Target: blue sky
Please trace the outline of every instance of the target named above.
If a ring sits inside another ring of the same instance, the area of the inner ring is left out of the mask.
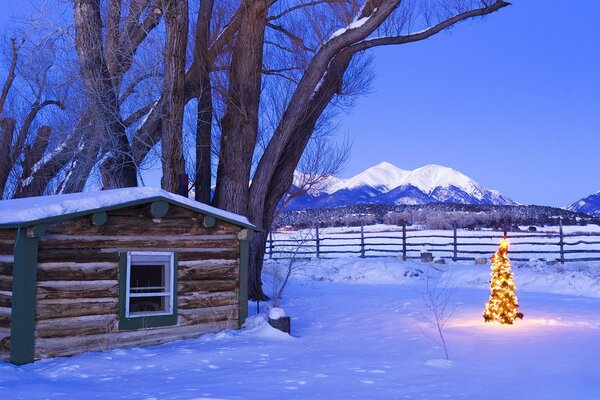
[[[354,139],[352,158],[343,176],[350,176],[384,160],[407,170],[432,163],[445,165],[459,170],[487,187],[497,189],[521,203],[561,206],[600,190],[600,23],[596,20],[600,12],[600,1],[516,0],[513,5],[483,20],[463,23],[451,31],[419,43],[375,50],[375,71],[377,75],[370,95],[361,98],[342,124],[341,132]]]
[[[374,50],[376,79],[369,95],[360,98],[350,113],[342,117],[340,135],[349,135],[354,141],[351,160],[341,176],[348,177],[382,161],[388,161],[406,170],[433,163],[455,168],[490,188],[494,188],[517,201],[527,204],[565,205],[600,189],[600,24],[596,21],[600,11],[600,1],[516,0],[514,5],[486,18],[461,24],[448,33],[443,33],[424,42]],[[12,14],[18,14],[23,0],[0,0],[0,25],[8,24]]]

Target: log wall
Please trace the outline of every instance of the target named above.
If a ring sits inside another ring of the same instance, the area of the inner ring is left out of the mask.
[[[14,252],[15,230],[0,230],[0,360],[7,360],[10,353],[10,326],[12,299],[12,277],[14,261]]]
[[[152,218],[148,206],[140,206],[109,212],[106,224],[99,226],[93,225],[91,216],[47,225],[46,234],[39,239],[35,358],[66,356],[89,351],[100,351],[120,347],[142,346],[199,336],[204,333],[237,327],[239,274],[239,242],[236,235],[242,228],[220,221],[212,228],[208,229],[203,226],[204,215],[171,205],[167,215],[159,220]],[[130,331],[119,331],[119,252],[126,251],[176,251],[178,262],[178,324],[174,326]]]

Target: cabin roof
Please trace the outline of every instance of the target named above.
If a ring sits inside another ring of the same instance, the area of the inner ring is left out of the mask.
[[[113,210],[161,200],[174,205],[208,215],[235,225],[256,230],[255,226],[250,223],[246,217],[204,204],[188,198],[174,194],[158,188],[146,187],[135,187],[100,191],[32,197],[26,198],[0,201],[0,228],[14,228],[69,219],[98,212]]]

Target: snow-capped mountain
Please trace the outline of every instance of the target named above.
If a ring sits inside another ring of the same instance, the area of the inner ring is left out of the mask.
[[[287,210],[298,210],[312,208],[330,208],[354,204],[413,204],[446,203],[492,205],[515,205],[514,201],[496,191],[484,188],[480,184],[463,174],[450,168],[438,165],[429,165],[413,170],[403,170],[388,162],[383,162],[347,179],[329,177],[311,188],[308,194],[297,197],[288,205]],[[296,186],[301,186],[303,174],[297,173],[295,181]]]
[[[568,210],[572,211],[585,213],[594,216],[600,217],[600,191],[599,191],[576,202],[566,207]]]

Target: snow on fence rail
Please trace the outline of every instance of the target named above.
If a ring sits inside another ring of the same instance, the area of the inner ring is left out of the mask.
[[[501,239],[505,236],[509,238],[511,259],[515,261],[528,261],[532,259],[555,260],[562,263],[580,261],[600,261],[600,232],[584,232],[564,233],[562,226],[555,232],[520,232],[460,231],[426,231],[410,230],[403,226],[401,230],[391,230],[367,232],[362,225],[359,231],[343,232],[322,232],[318,228],[293,232],[271,232],[267,242],[266,257],[271,258],[310,257],[322,258],[346,256],[366,257],[392,255],[400,257],[406,260],[420,258],[420,253],[424,250],[431,252],[434,256],[459,261],[467,261],[482,257],[489,257],[494,254]]]

